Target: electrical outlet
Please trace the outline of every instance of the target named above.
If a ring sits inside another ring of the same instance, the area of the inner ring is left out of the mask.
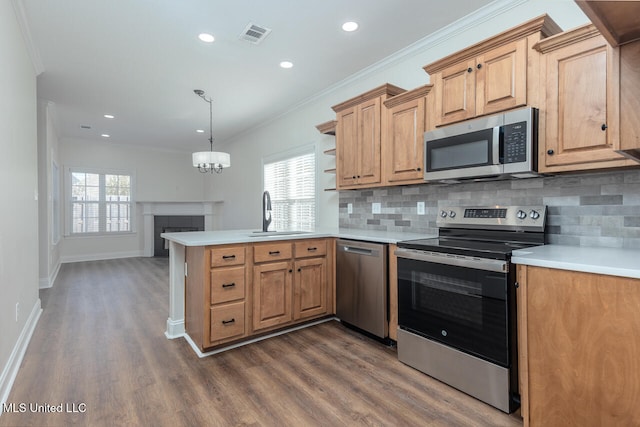
[[[425,215],[425,202],[417,202],[417,214],[420,215]]]
[[[15,312],[16,322],[18,322],[19,318],[19,312],[20,308],[19,306],[19,302],[17,302],[16,305]]]
[[[353,205],[352,203],[348,203],[347,208],[347,212],[348,214],[352,214],[353,212]]]
[[[380,214],[381,212],[381,203],[375,202],[373,203],[372,204],[372,213],[375,214]]]

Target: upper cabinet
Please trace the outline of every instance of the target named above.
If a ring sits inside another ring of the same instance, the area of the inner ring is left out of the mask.
[[[560,27],[546,14],[505,32],[423,67],[430,76],[434,95],[433,122],[429,126],[440,126],[525,105],[537,106],[538,64],[539,54],[530,48],[541,39],[560,32]]]
[[[383,167],[384,183],[392,185],[399,184],[419,183],[424,181],[424,172],[423,135],[426,129],[427,96],[432,89],[432,85],[426,85],[418,88],[395,96],[384,101],[385,110],[383,118]]]
[[[390,84],[385,84],[359,96],[332,107],[337,115],[336,140],[336,180],[338,189],[357,188],[365,186],[380,185],[382,181],[381,152],[382,105],[383,101],[392,96],[406,91]]]
[[[635,41],[640,39],[640,25],[638,25],[638,20],[640,16],[640,2],[636,1],[616,1],[606,0],[602,1],[592,0],[576,0],[577,4],[599,30],[612,47]]]
[[[545,106],[541,110],[539,143],[540,151],[539,172],[555,172],[606,168],[637,165],[616,152],[620,145],[620,53],[618,48],[612,48],[593,25],[586,25],[539,42],[534,48],[543,54],[541,67],[545,84],[541,87]]]

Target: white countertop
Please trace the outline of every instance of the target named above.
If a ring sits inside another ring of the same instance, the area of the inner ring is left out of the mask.
[[[185,246],[200,246],[242,243],[266,242],[273,241],[331,237],[394,244],[400,241],[436,237],[435,233],[431,235],[418,233],[390,232],[385,232],[372,230],[350,229],[319,229],[315,231],[301,234],[261,235],[253,230],[225,230],[170,233],[162,233],[161,237]]]
[[[548,245],[512,251],[512,262],[518,264],[584,272],[633,278],[640,278],[640,250],[621,248],[585,247],[558,245]]]

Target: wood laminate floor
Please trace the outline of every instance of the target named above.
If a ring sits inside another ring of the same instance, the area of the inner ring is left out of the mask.
[[[168,340],[163,336],[168,312],[168,260],[161,258],[134,258],[127,259],[64,264],[52,289],[41,290],[43,310],[7,403],[26,408],[25,412],[4,413],[0,418],[0,426],[57,425],[111,426],[126,425],[158,426],[522,426],[520,417],[503,413],[398,362],[395,350],[363,336],[332,321],[202,359],[198,358],[184,339]],[[35,405],[62,405],[64,413],[34,412]]]

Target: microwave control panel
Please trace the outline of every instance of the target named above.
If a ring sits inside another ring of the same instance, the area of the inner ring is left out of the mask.
[[[526,162],[527,160],[527,122],[519,122],[502,126],[504,142],[504,164]]]

